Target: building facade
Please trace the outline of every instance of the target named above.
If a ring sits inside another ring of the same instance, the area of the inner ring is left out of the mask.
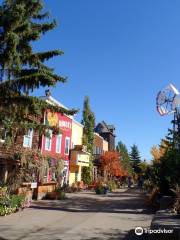
[[[97,126],[95,128],[95,132],[99,134],[102,138],[108,142],[108,151],[114,151],[115,149],[115,138],[116,136],[114,132],[115,132],[115,127],[112,125],[110,125],[106,124],[103,120],[101,123],[97,124]]]
[[[101,155],[103,155],[107,150],[108,152],[109,146],[109,145],[107,141],[101,136],[97,133],[95,131],[94,135],[93,152],[93,160],[94,158],[93,167],[93,180],[95,180],[99,177],[97,176],[101,176],[101,171],[100,167],[101,167],[100,159]]]
[[[8,146],[8,143],[6,146],[6,141],[8,137],[8,135],[7,131],[3,128],[1,128],[0,131],[0,183],[6,183],[8,179],[9,179],[16,174],[17,169],[20,165],[20,154],[22,150],[29,149],[33,149],[37,151],[40,149],[40,137],[38,132],[33,130],[34,129],[29,129],[25,135],[19,134],[15,137],[13,144],[12,144]],[[41,122],[41,119],[37,119],[37,121]]]
[[[82,180],[82,171],[83,167],[89,167],[89,159],[90,155],[87,151],[86,147],[82,145],[83,133],[83,125],[76,121],[77,120],[72,119],[72,148],[70,152],[70,169],[69,184],[71,185],[74,183],[83,181]]]
[[[41,144],[41,153],[48,156],[53,160],[51,161],[60,159],[64,162],[64,167],[61,174],[61,184],[68,184],[69,174],[69,155],[71,147],[72,124],[72,120],[69,116],[63,115],[59,113],[54,113],[48,112],[45,114],[45,118],[46,124],[47,124],[51,126],[57,126],[60,130],[59,134],[54,133],[51,131],[49,131],[47,136],[43,135],[42,137]],[[53,175],[50,171],[47,176],[47,181],[51,181],[53,179]]]
[[[79,182],[82,180],[81,175],[83,167],[89,167],[89,163],[90,155],[87,151],[86,146],[83,146],[82,142],[83,136],[83,125],[78,122],[74,120],[72,116],[68,116],[64,114],[58,113],[53,113],[47,110],[37,121],[43,123],[52,127],[57,127],[60,131],[55,132],[51,130],[47,130],[47,134],[41,135],[37,132],[30,128],[25,135],[20,135],[16,138],[16,142],[13,146],[4,148],[4,144],[6,139],[6,134],[3,128],[0,131],[0,182],[6,182],[8,178],[14,172],[20,164],[20,158],[18,158],[18,154],[20,151],[20,149],[29,149],[41,152],[43,156],[48,156],[48,165],[50,160],[50,167],[46,167],[46,172],[43,180],[41,181],[48,183],[58,180],[61,184],[61,185],[70,183],[70,185],[75,182]],[[63,164],[62,170],[59,174],[59,180],[55,177],[55,173],[52,171],[53,167],[51,165],[56,164],[58,160],[62,160]],[[50,104],[59,106],[63,108],[68,109],[50,95],[45,96],[40,98]],[[97,150],[98,151],[103,151],[103,143],[101,140],[101,144]]]

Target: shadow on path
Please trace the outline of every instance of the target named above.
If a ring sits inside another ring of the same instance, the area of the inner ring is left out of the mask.
[[[137,189],[131,189],[124,192],[119,193],[119,192],[111,194],[108,196],[100,196],[88,198],[82,194],[72,195],[74,196],[70,198],[65,200],[61,200],[51,201],[45,200],[37,202],[34,202],[31,208],[38,209],[66,211],[67,212],[92,212],[115,213],[138,214],[153,214],[153,210],[144,205],[144,194],[140,193]]]

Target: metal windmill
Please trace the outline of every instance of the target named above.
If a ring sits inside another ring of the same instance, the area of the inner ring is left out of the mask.
[[[157,110],[160,115],[163,116],[171,114],[174,114],[173,127],[174,132],[176,131],[178,135],[178,138],[180,138],[180,96],[179,92],[175,87],[173,84],[170,84],[162,90],[157,94],[156,103]],[[180,150],[180,145],[178,144],[179,145],[178,147]]]

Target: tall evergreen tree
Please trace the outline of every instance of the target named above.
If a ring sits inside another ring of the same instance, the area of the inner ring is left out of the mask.
[[[161,145],[161,147],[164,147],[165,154],[160,158],[159,170],[160,169],[159,173],[160,183],[160,189],[162,193],[167,194],[170,188],[170,187],[175,188],[176,184],[180,185],[180,180],[179,176],[180,170],[180,126],[178,121],[180,121],[180,115],[178,115],[176,120],[172,120],[173,125],[173,129],[168,129],[168,133],[164,140],[166,144],[166,149],[165,147]]]
[[[132,168],[130,163],[130,159],[127,148],[125,144],[122,144],[124,143],[120,141],[120,143],[119,141],[116,147],[116,151],[120,153],[120,160],[122,164],[124,171],[125,169],[128,173],[129,174],[133,173],[132,172]]]
[[[84,125],[83,138],[83,144],[87,146],[87,149],[90,154],[94,153],[93,152],[93,148],[94,134],[95,120],[95,116],[93,112],[91,110],[90,105],[89,98],[90,97],[86,96],[84,101],[83,112],[83,117],[82,124]]]
[[[90,183],[90,182],[92,179],[93,158],[93,150],[94,134],[95,120],[95,116],[90,107],[89,97],[87,95],[84,100],[83,111],[83,115],[82,124],[84,125],[83,134],[83,144],[87,146],[87,150],[90,154],[90,164],[89,168],[85,167],[83,167],[82,176],[83,181],[86,183]]]
[[[177,110],[177,112],[174,117],[174,119],[171,123],[173,124],[173,129],[168,129],[168,135],[166,136],[166,140],[169,146],[170,146],[175,149],[180,151],[180,110]]]
[[[44,5],[42,0],[4,0],[0,7],[0,112],[0,125],[8,129],[9,134],[15,137],[19,128],[24,131],[31,127],[40,131],[44,131],[49,127],[37,122],[37,118],[47,109],[68,114],[72,114],[76,112],[75,110],[68,111],[59,107],[53,106],[38,98],[32,95],[33,91],[38,88],[55,86],[57,82],[65,83],[66,79],[54,73],[54,71],[46,65],[46,61],[56,56],[62,55],[64,53],[59,50],[55,50],[43,52],[34,52],[32,44],[41,38],[40,37],[56,27],[56,21],[45,21],[49,16],[49,12],[43,12]],[[29,120],[29,116],[33,116],[30,122]]]
[[[131,148],[131,150],[130,155],[129,153],[131,165],[134,170],[135,173],[139,173],[140,171],[139,164],[141,163],[141,159],[139,151],[137,145],[134,144]]]

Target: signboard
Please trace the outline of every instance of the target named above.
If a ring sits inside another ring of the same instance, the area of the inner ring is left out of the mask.
[[[58,115],[55,113],[48,112],[47,117],[48,122],[50,126],[57,126],[58,124]]]
[[[63,120],[59,120],[59,127],[62,129],[68,129],[68,130],[72,128],[70,127],[72,127],[70,122],[68,121]]]
[[[37,182],[33,182],[32,181],[31,186],[32,189],[37,188]]]

